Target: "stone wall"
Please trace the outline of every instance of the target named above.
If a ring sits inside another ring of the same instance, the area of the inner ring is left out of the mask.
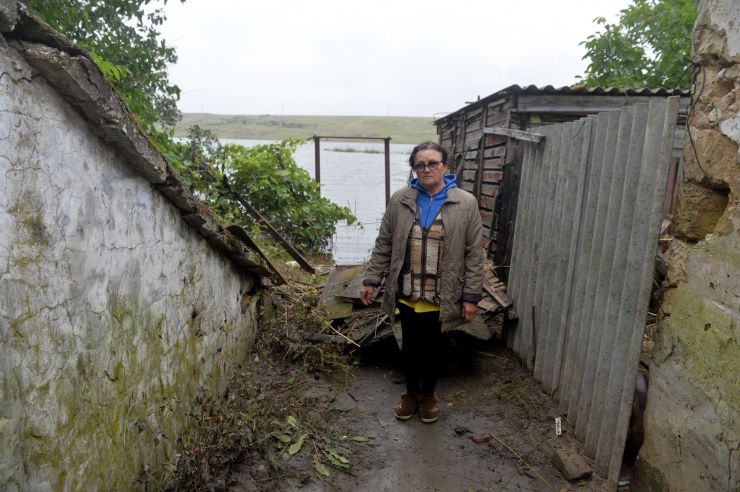
[[[636,470],[634,490],[707,491],[734,491],[740,489],[740,350],[737,343],[740,338],[740,161],[738,150],[740,139],[740,118],[737,113],[740,91],[740,3],[736,0],[702,0],[694,33],[694,109],[689,121],[693,144],[687,137],[685,147],[685,179],[679,189],[674,224],[675,235],[660,323],[656,331],[650,374],[651,381],[645,418],[645,439]]]
[[[130,489],[176,458],[177,441],[189,409],[199,398],[218,397],[237,365],[244,361],[256,330],[256,307],[249,293],[257,278],[240,270],[182,218],[181,211],[131,165],[121,152],[90,132],[96,125],[83,118],[22,56],[19,42],[0,40],[0,490],[61,490]]]

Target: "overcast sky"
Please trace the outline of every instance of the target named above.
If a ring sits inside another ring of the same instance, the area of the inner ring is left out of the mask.
[[[478,96],[485,96],[512,84],[571,85],[585,69],[584,48],[578,44],[597,29],[592,20],[599,15],[613,21],[630,0],[490,0],[484,1],[377,0],[361,2],[349,0],[188,0],[183,4],[170,0],[166,6],[168,19],[162,30],[169,44],[176,47],[180,61],[170,69],[171,79],[182,88],[181,111],[236,114],[368,115],[430,116],[455,110]]]

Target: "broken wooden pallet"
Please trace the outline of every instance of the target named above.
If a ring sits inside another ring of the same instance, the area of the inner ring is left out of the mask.
[[[364,306],[360,301],[359,292],[362,285],[363,264],[353,266],[338,266],[330,274],[321,297],[323,307],[327,316],[340,334],[345,337],[342,342],[347,344],[351,340],[361,346],[373,343],[394,333],[380,306],[384,285],[379,288],[375,301],[371,306]],[[470,323],[460,325],[455,331],[460,331],[481,339],[488,339],[494,336],[502,336],[504,317],[512,318],[513,309],[511,300],[507,296],[505,283],[496,277],[492,263],[488,261],[484,267],[484,275],[482,296],[478,304],[479,311],[477,319]]]

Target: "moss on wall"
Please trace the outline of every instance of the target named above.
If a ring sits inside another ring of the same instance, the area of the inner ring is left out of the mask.
[[[37,428],[29,421],[21,440],[28,466],[59,471],[52,488],[93,489],[105,484],[117,484],[124,488],[131,486],[135,480],[156,481],[159,473],[176,460],[176,441],[189,409],[200,396],[214,396],[212,389],[222,387],[225,382],[220,364],[215,364],[212,371],[206,374],[202,371],[203,347],[203,332],[211,332],[222,328],[201,326],[198,316],[177,329],[181,332],[175,341],[168,334],[165,316],[121,297],[114,297],[109,304],[111,339],[99,346],[94,346],[94,340],[87,340],[89,345],[55,374],[53,379],[26,389],[17,396],[28,405],[41,400],[53,399],[55,412],[42,418],[55,420]],[[30,330],[49,329],[34,324],[32,318],[25,322]],[[54,434],[50,436],[45,427],[54,428]],[[226,329],[235,330],[239,328],[230,324]]]
[[[689,124],[693,139],[685,142],[685,179],[679,189],[679,201],[673,224],[677,237],[672,247],[673,255],[668,266],[668,287],[661,309],[661,318],[656,331],[651,367],[651,384],[645,416],[645,441],[638,460],[633,487],[636,491],[738,490],[740,486],[740,462],[737,451],[740,438],[740,354],[738,343],[740,336],[740,157],[737,150],[740,137],[736,96],[740,83],[740,38],[734,35],[740,16],[733,0],[702,0],[694,33],[695,91]]]
[[[0,76],[0,133],[5,137],[0,165],[0,335],[0,490],[93,490],[130,489],[141,485],[156,489],[158,479],[177,458],[178,437],[190,409],[202,398],[219,398],[235,368],[244,362],[254,336],[256,321],[255,305],[242,300],[255,281],[245,276],[183,221],[180,212],[88,129],[87,124],[39,77],[17,79]],[[30,71],[19,54],[0,41],[0,72],[12,74],[18,67]]]

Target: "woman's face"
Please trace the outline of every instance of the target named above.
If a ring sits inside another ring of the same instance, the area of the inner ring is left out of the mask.
[[[419,180],[419,184],[423,187],[425,191],[431,195],[435,194],[445,186],[444,179],[448,169],[446,163],[442,163],[442,154],[436,150],[428,149],[419,151],[415,156],[415,165],[414,169]],[[427,165],[422,169],[418,169],[417,166],[423,163],[428,164],[438,162],[437,166],[433,169]]]

